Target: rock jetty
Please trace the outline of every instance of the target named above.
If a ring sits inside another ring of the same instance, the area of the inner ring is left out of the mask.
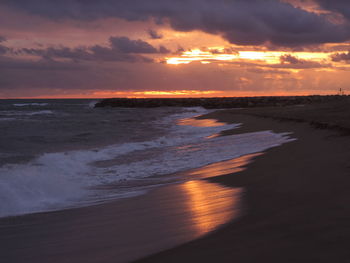
[[[165,107],[201,107],[209,109],[238,108],[270,107],[275,106],[303,105],[315,103],[329,102],[333,101],[342,100],[350,96],[340,95],[315,95],[311,96],[287,96],[253,97],[230,97],[208,98],[117,98],[103,99],[95,104],[95,108],[106,107],[144,108]]]

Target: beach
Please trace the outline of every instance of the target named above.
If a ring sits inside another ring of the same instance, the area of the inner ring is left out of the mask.
[[[265,1],[245,0],[105,0],[101,1],[65,0],[0,0],[0,263],[207,263],[350,263],[350,0],[271,0]]]
[[[348,247],[350,239],[350,229],[349,225],[350,211],[349,205],[350,169],[349,161],[350,141],[342,129],[323,129],[315,128],[313,119],[317,117],[319,121],[329,122],[330,113],[333,115],[332,122],[342,121],[343,128],[348,128],[349,103],[336,105],[314,105],[309,109],[261,109],[219,112],[209,117],[216,117],[222,121],[242,121],[246,125],[234,132],[247,132],[258,129],[272,129],[277,132],[290,130],[298,140],[279,147],[268,150],[264,155],[258,157],[249,165],[248,169],[233,176],[228,175],[212,178],[211,181],[234,187],[245,187],[244,201],[247,210],[244,216],[212,234],[174,249],[163,252],[140,261],[141,262],[262,262],[348,262],[350,254]],[[258,115],[263,117],[254,117],[250,115]],[[329,111],[330,106],[333,110]]]
[[[1,257],[4,262],[126,262],[136,260],[143,262],[298,262],[346,262],[350,255],[348,249],[350,229],[349,225],[350,211],[349,205],[350,169],[349,161],[350,139],[344,133],[347,127],[345,122],[338,123],[330,128],[325,124],[321,129],[311,121],[316,117],[301,113],[311,111],[307,108],[291,106],[290,110],[283,108],[228,110],[211,113],[201,118],[213,118],[230,123],[243,123],[240,128],[228,131],[223,134],[237,134],[270,130],[277,132],[291,132],[291,137],[298,139],[270,149],[261,154],[247,157],[240,162],[218,165],[220,172],[214,173],[215,177],[158,187],[144,195],[93,206],[0,219],[0,235]],[[326,118],[326,114],[322,114],[322,106],[312,105],[312,111],[319,111],[320,116]],[[197,173],[202,174],[209,171],[204,167]],[[340,111],[342,117],[348,111]],[[287,110],[289,115],[281,116]],[[204,206],[203,212],[197,209]]]

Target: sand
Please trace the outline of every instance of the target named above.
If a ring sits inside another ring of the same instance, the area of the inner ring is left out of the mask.
[[[199,179],[205,177],[241,171],[257,154],[251,154],[242,157],[213,164],[175,174],[171,177],[191,178],[199,180],[185,180],[181,183],[164,185],[160,187],[154,187],[146,194],[131,198],[121,199],[111,202],[88,207],[69,209],[62,211],[39,213],[0,219],[0,262],[103,262],[126,262],[136,259],[164,250],[200,237],[236,218],[240,215],[241,199],[242,188],[226,187],[220,184]]]
[[[0,219],[0,240],[1,262],[124,262],[134,260],[156,253],[139,261],[142,262],[348,262],[350,258],[350,168],[350,141],[342,129],[316,129],[309,115],[300,113],[298,106],[290,109],[286,108],[222,111],[210,114],[207,118],[216,118],[220,121],[244,123],[243,127],[226,133],[239,133],[264,130],[272,130],[276,132],[293,132],[292,136],[298,140],[266,151],[263,155],[252,157],[254,161],[241,163],[248,169],[234,168],[235,173],[215,177],[208,180],[201,180],[193,185],[177,184],[158,188],[142,196],[90,207]],[[294,109],[299,112],[299,121],[291,121]],[[270,114],[282,114],[288,110],[289,118]],[[197,209],[203,206],[210,210],[201,211]],[[307,112],[311,109],[300,107]],[[224,226],[217,229],[215,224]]]
[[[246,209],[245,215],[215,232],[199,239],[170,250],[162,252],[142,260],[140,262],[282,262],[350,262],[350,139],[342,129],[315,129],[312,116],[317,116],[319,122],[326,123],[341,120],[346,124],[350,122],[344,118],[350,111],[329,112],[327,105],[315,105],[310,108],[284,108],[224,111],[207,117],[215,117],[222,121],[245,123],[243,127],[229,133],[235,133],[269,129],[277,132],[292,131],[297,140],[276,148],[271,149],[251,163],[246,170],[236,174],[217,177],[210,180],[232,187],[245,187],[244,201]],[[329,114],[334,114],[333,119],[329,118]]]

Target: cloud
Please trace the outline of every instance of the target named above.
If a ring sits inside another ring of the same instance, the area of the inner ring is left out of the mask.
[[[61,88],[62,90],[71,88],[78,85],[89,84],[84,80],[90,77],[86,74],[87,68],[84,66],[76,63],[68,62],[60,62],[48,59],[42,59],[34,61],[32,60],[17,59],[8,57],[0,56],[0,97],[14,96],[19,97],[25,95],[30,97],[34,89],[39,89],[38,96],[43,88],[52,89]],[[89,80],[92,81],[91,77]]]
[[[331,67],[331,65],[327,63],[325,64],[320,63],[318,62],[301,59],[289,54],[284,55],[280,56],[280,60],[281,64],[277,64],[270,67],[281,68],[300,69],[318,68],[322,68]]]
[[[316,0],[316,2],[323,8],[332,11],[342,14],[345,18],[349,20],[350,18],[350,2],[347,0]]]
[[[339,62],[343,61],[349,63],[350,63],[350,51],[346,52],[348,53],[337,53],[332,55],[331,57],[332,61]]]
[[[165,54],[170,53],[171,53],[171,50],[170,50],[165,47],[161,45],[159,48],[159,53]]]
[[[162,39],[163,37],[163,35],[152,29],[149,29],[147,32],[152,39]]]
[[[146,42],[141,40],[132,40],[126,37],[109,37],[109,46],[96,45],[89,47],[81,47],[73,48],[62,46],[58,47],[38,48],[23,48],[18,52],[36,56],[40,56],[44,58],[59,58],[70,59],[76,61],[82,60],[89,61],[110,61],[133,62],[152,62],[152,59],[141,55],[142,54],[146,54],[169,53],[170,51],[162,45],[158,49]],[[1,45],[0,47],[0,53],[1,51]]]
[[[282,64],[284,63],[297,64],[301,64],[305,63],[305,61],[297,58],[298,57],[293,56],[289,54],[285,55],[280,56],[280,60]]]
[[[10,50],[8,47],[1,45],[0,46],[0,55],[2,55],[6,53]]]
[[[112,49],[118,50],[122,53],[133,53],[152,54],[160,52],[154,47],[148,43],[142,40],[132,40],[126,37],[110,37],[110,39],[109,39]]]
[[[62,19],[93,20],[111,17],[116,17],[131,21],[145,21],[152,18],[159,23],[169,23],[174,30],[183,31],[201,30],[205,32],[222,36],[231,43],[243,45],[260,45],[268,43],[281,46],[297,46],[335,42],[343,42],[350,39],[349,23],[333,24],[324,16],[295,7],[293,5],[276,0],[268,0],[264,1],[254,0],[185,0],[178,1],[170,0],[120,0],[116,1],[112,0],[97,1],[63,0],[59,1],[51,0],[44,1],[40,0],[3,0],[2,3],[10,7],[33,14],[43,16],[49,19]],[[348,1],[335,1],[317,0],[320,4],[327,8],[338,10],[347,16],[350,5]]]
[[[225,48],[221,50],[215,49],[208,49],[203,51],[207,51],[211,53],[212,54],[234,54],[238,55],[239,53],[235,48],[229,47],[225,47]]]
[[[251,68],[246,70],[249,72],[260,74],[291,74],[291,72],[284,70],[272,69],[256,68]]]
[[[196,86],[200,90],[220,90],[230,92],[222,95],[240,95],[244,96],[248,94],[256,96],[273,94],[277,92],[283,93],[289,91],[294,95],[301,89],[308,92],[314,91],[317,93],[331,89],[347,88],[350,82],[348,76],[349,71],[325,71],[321,74],[316,70],[302,70],[297,73],[283,74],[270,75],[247,70],[249,68],[229,64],[220,68],[215,64],[190,64],[175,68],[159,63],[151,63],[146,66],[142,63],[123,63],[119,62],[107,63],[99,63],[89,62],[75,63],[71,61],[59,62],[43,59],[39,61],[25,61],[5,59],[0,57],[0,97],[48,96],[53,94],[57,97],[68,96],[72,94],[76,96],[85,96],[93,92],[107,90],[116,91],[175,90],[181,89],[186,90],[192,90]],[[259,67],[263,67],[269,74],[268,70],[282,70],[282,68],[274,68],[267,65],[255,65]],[[243,82],[243,78],[251,80],[251,83]],[[337,85],[334,79],[338,81]]]
[[[93,54],[88,52],[88,48],[84,47],[75,48],[71,48],[62,46],[63,47],[50,47],[42,49],[34,48],[24,48],[20,50],[19,49],[19,53],[23,53],[36,56],[40,56],[44,58],[68,58],[74,60],[92,60],[93,58]]]
[[[8,52],[9,50],[10,52],[10,48],[9,48],[5,46],[0,44],[0,55],[2,55]],[[0,36],[0,43],[5,42],[7,40],[4,36]]]
[[[62,95],[71,90],[80,89],[80,91],[92,89],[98,89],[107,85],[116,85],[112,77],[121,73],[118,68],[118,65],[110,65],[108,69],[102,65],[98,67],[92,63],[75,63],[71,61],[59,61],[48,59],[31,60],[6,57],[0,56],[0,97],[16,97],[40,95],[54,93]]]

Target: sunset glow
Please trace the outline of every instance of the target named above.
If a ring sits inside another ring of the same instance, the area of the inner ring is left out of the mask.
[[[174,57],[166,58],[167,64],[171,64],[175,65],[182,64],[188,64],[192,62],[199,62],[205,64],[217,62],[217,63],[250,60],[251,61],[259,61],[268,64],[279,64],[281,56],[292,55],[299,59],[313,61],[317,62],[329,60],[330,53],[320,52],[296,52],[274,51],[237,51],[237,54],[225,54],[223,53],[217,54],[210,51],[203,51],[199,49],[194,49],[192,50],[183,52],[180,56]],[[213,48],[209,48],[209,50],[217,50]],[[222,47],[221,50],[225,50]]]
[[[5,22],[0,24],[0,65],[2,72],[0,79],[0,98],[87,97],[148,97],[225,96],[289,94],[334,94],[339,88],[349,93],[350,79],[347,74],[350,69],[350,38],[347,15],[337,6],[329,7],[314,0],[286,0],[258,1],[252,5],[249,1],[210,1],[198,7],[193,0],[187,0],[189,8],[185,8],[175,1],[165,0],[159,3],[163,8],[156,10],[154,5],[147,1],[140,7],[115,3],[111,5],[108,12],[93,1],[84,5],[57,3],[51,6],[50,1],[44,9],[34,3],[31,9],[28,5],[15,4],[16,0],[0,6],[0,14]],[[192,23],[183,17],[194,17]],[[72,11],[71,6],[76,6],[76,11]]]
[[[94,92],[93,96],[96,97],[130,97],[139,98],[160,97],[185,97],[192,96],[190,97],[203,96],[218,95],[222,93],[222,91],[218,91],[214,90],[210,91],[190,90],[174,90],[172,91],[140,91],[120,92],[106,91]]]
[[[111,262],[194,263],[198,262],[345,263],[349,261],[350,176],[350,0],[80,0],[0,0],[0,248],[0,263]]]
[[[183,52],[180,56],[181,57],[176,57],[166,58],[167,64],[172,64],[176,65],[181,64],[186,64],[197,61],[203,63],[201,64],[211,63],[212,60],[219,61],[231,61],[239,57],[237,55],[227,54],[213,54],[209,51],[203,51],[199,49],[194,49],[192,50]]]

